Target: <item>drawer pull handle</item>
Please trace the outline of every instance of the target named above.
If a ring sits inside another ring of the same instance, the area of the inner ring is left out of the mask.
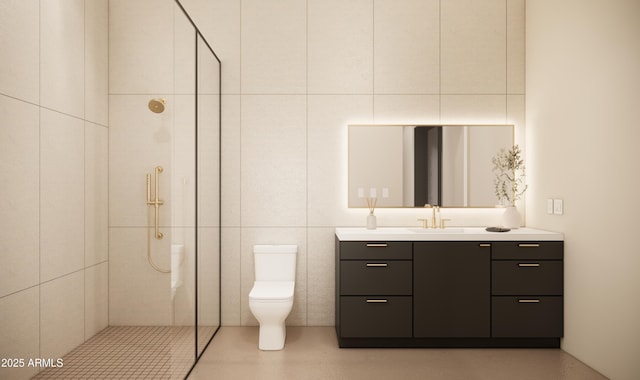
[[[521,303],[538,303],[541,301],[538,299],[519,299],[518,302]]]
[[[518,266],[521,267],[540,267],[540,264],[538,263],[518,263]]]
[[[369,247],[386,247],[389,245],[385,243],[367,243],[366,246]]]
[[[386,303],[389,301],[386,299],[368,299],[367,298],[366,303]]]
[[[540,244],[536,243],[522,243],[518,244],[518,247],[525,248],[536,248],[540,247]]]
[[[491,247],[491,244],[487,243],[483,243],[479,244],[479,247]]]
[[[366,263],[366,267],[388,267],[388,264],[386,263]]]

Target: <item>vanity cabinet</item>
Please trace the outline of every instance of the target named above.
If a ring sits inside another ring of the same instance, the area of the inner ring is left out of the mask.
[[[335,326],[340,347],[559,347],[563,331],[563,241],[494,241],[490,240],[458,241],[384,241],[374,239],[370,241],[343,241],[336,235],[336,305]]]
[[[338,291],[336,309],[340,311],[336,315],[341,336],[348,338],[410,338],[412,334],[412,244],[407,242],[345,242],[340,244],[340,271],[337,275]]]
[[[413,269],[414,285],[413,295],[414,301],[414,337],[490,337],[491,279],[490,243],[466,242],[415,242],[414,247]]]
[[[563,242],[498,242],[493,244],[492,277],[492,336],[502,338],[542,338],[561,337],[563,333]]]

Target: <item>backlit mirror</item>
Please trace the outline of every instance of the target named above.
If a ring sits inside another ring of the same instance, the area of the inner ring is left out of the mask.
[[[501,149],[510,149],[514,143],[514,126],[509,124],[492,125],[349,125],[349,168],[348,207],[367,207],[365,197],[376,197],[378,207],[423,207],[428,204],[444,207],[493,207],[498,203],[494,193],[492,159]]]

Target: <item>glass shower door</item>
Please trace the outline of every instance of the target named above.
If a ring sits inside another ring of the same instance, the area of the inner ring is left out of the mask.
[[[220,63],[207,42],[197,32],[196,53],[196,89],[197,107],[196,116],[197,156],[197,194],[196,199],[197,209],[197,272],[196,353],[199,357],[220,325],[220,229],[221,221],[220,162],[220,134],[221,130],[220,107]]]

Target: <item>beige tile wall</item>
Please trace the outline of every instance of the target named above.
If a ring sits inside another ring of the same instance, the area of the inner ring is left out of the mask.
[[[0,65],[0,196],[0,338],[0,358],[35,358],[58,357],[107,326],[107,279],[108,267],[107,244],[107,177],[108,109],[107,34],[108,0],[56,0],[41,2],[36,0],[0,2],[0,45],[3,55]],[[37,368],[25,366],[21,369],[0,368],[0,378],[27,378],[37,372]]]
[[[494,123],[516,123],[516,142],[524,145],[524,0],[356,0],[214,1],[188,0],[181,1],[223,61],[223,325],[256,325],[246,299],[253,283],[252,245],[267,243],[299,244],[300,248],[295,305],[287,323],[294,325],[332,325],[334,321],[334,258],[333,231],[336,226],[364,226],[365,211],[346,208],[347,124],[359,122]],[[448,209],[444,211],[457,225],[487,225],[498,221],[499,211],[488,209]],[[417,210],[377,210],[379,226],[412,225],[421,213]]]

